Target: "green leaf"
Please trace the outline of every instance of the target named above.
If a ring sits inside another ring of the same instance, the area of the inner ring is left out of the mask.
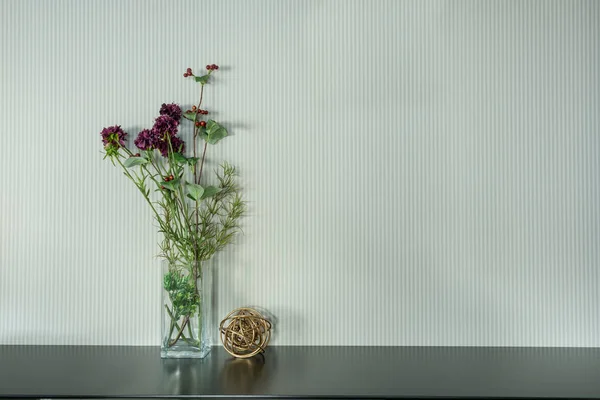
[[[192,121],[195,121],[196,116],[196,112],[190,111],[188,111],[184,113],[183,116],[185,118]]]
[[[148,160],[142,157],[131,157],[127,159],[126,159],[124,163],[124,168],[129,168],[135,166],[147,164]]]
[[[188,197],[195,201],[197,201],[203,198],[203,194],[205,193],[205,189],[201,186],[193,183],[188,183],[187,187],[188,191]]]
[[[209,136],[206,131],[205,129],[203,130],[201,130],[200,133],[201,136],[204,141],[209,142]]]
[[[206,127],[206,132],[207,136],[205,140],[211,144],[215,144],[222,139],[228,135],[227,130],[221,125],[213,120],[208,120]]]
[[[210,75],[204,75],[202,76],[197,76],[195,77],[195,81],[201,83],[203,85],[208,82],[209,76]]]
[[[178,186],[180,182],[179,179],[175,179],[168,182],[164,181],[161,182],[162,186],[171,191],[176,191]]]
[[[188,161],[187,158],[180,153],[173,153],[173,158],[175,162],[181,165],[181,164],[185,164],[189,162]]]
[[[187,163],[191,166],[195,165],[200,159],[199,157],[190,157],[188,158],[187,159]]]
[[[208,187],[204,188],[204,192],[201,197],[202,200],[207,198],[212,197],[219,192],[219,188],[218,188],[214,186],[206,186]]]

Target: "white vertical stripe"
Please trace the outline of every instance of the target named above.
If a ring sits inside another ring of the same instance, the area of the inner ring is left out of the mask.
[[[205,92],[205,106],[234,134],[208,150],[210,170],[225,158],[238,167],[248,206],[243,236],[218,258],[216,319],[242,304],[265,308],[276,320],[273,344],[584,346],[600,346],[600,206],[599,69],[600,5],[594,1],[378,1],[341,0],[282,2],[276,0],[171,2],[130,0],[94,2],[24,0],[0,3],[0,32],[4,61],[0,64],[2,136],[0,222],[0,343],[87,344],[158,344],[160,285],[156,224],[133,186],[101,154],[100,129],[113,124],[123,125],[133,141],[138,131],[151,125],[162,102],[195,103],[198,87],[180,76],[188,66],[198,72],[209,62],[222,65]]]

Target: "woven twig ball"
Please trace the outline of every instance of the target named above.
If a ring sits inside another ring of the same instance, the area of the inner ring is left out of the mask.
[[[220,323],[220,337],[225,350],[233,356],[239,358],[248,358],[263,352],[268,344],[270,337],[271,323],[266,319],[257,311],[251,308],[238,308],[229,313]]]

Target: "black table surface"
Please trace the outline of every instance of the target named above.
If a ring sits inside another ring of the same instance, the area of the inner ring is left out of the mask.
[[[269,347],[263,355],[249,359],[232,359],[221,347],[215,347],[205,359],[161,359],[159,347],[101,346],[6,346],[0,346],[0,397],[9,398],[311,398],[495,399],[499,398],[600,399],[600,348],[430,347]]]

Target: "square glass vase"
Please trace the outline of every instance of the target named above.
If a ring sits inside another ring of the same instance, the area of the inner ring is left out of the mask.
[[[172,262],[162,260],[162,327],[161,358],[203,358],[207,356],[213,343],[213,332],[215,328],[212,322],[212,260],[185,262]]]

